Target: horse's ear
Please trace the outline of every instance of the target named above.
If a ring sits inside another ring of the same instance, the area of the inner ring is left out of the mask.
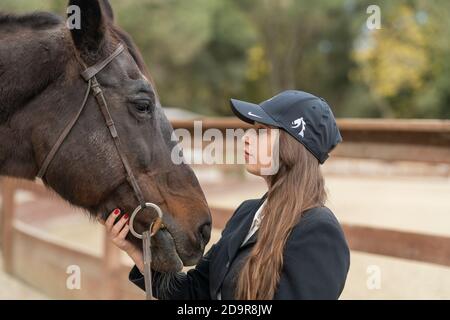
[[[109,20],[109,21],[114,22],[114,13],[111,5],[109,1],[107,0],[102,0],[101,4],[102,6],[102,10],[104,14]]]
[[[73,41],[78,50],[84,54],[97,53],[101,47],[105,38],[106,28],[106,23],[104,15],[103,17],[102,6],[98,0],[69,0],[69,7],[76,6],[77,8],[75,12],[79,14],[80,24],[70,29]],[[69,13],[69,20],[71,17],[71,13]]]

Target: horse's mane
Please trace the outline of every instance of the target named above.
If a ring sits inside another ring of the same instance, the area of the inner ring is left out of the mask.
[[[24,83],[24,81],[20,82],[22,86],[17,86],[15,81],[12,81],[11,76],[15,76],[20,73],[14,72],[6,73],[7,69],[13,65],[6,60],[8,56],[2,56],[0,53],[0,80],[5,83],[0,93],[0,124],[4,123],[16,109],[15,107],[39,93],[43,90],[49,81],[54,78],[55,74],[50,73],[55,68],[47,68],[39,79],[48,79],[45,81],[36,81],[36,78],[31,77],[28,82]],[[0,12],[0,36],[2,32],[9,32],[26,29],[36,31],[49,29],[64,25],[64,19],[56,14],[47,12],[37,12],[20,15]],[[110,18],[108,27],[112,34],[120,41],[125,43],[142,73],[145,74],[154,87],[154,83],[147,69],[143,58],[131,37],[119,27],[112,22],[113,17],[111,8],[107,6],[108,2],[105,2],[105,16]],[[21,62],[25,64],[32,62]],[[3,41],[0,41],[1,46]]]
[[[6,122],[9,118],[22,104],[41,92],[47,85],[53,76],[54,68],[47,68],[41,73],[39,78],[35,75],[28,77],[24,76],[20,69],[20,65],[14,59],[14,55],[6,53],[11,49],[9,38],[3,39],[1,35],[10,33],[19,32],[23,30],[38,31],[47,30],[64,24],[64,20],[57,15],[47,12],[37,12],[25,14],[12,14],[0,12],[0,45],[2,49],[0,52],[0,80],[2,84],[0,91],[0,124]],[[21,61],[23,65],[38,65],[33,62],[33,58],[21,52],[16,53],[27,57]],[[54,60],[52,66],[56,66],[58,61]],[[40,46],[36,41],[36,47]],[[28,42],[33,41],[32,37]],[[20,76],[20,81],[16,78]]]
[[[8,25],[15,26],[32,29],[45,29],[53,27],[59,25],[63,23],[63,19],[59,16],[55,14],[47,12],[35,12],[27,14],[20,15],[14,14],[8,14],[0,12],[0,26],[4,25]]]

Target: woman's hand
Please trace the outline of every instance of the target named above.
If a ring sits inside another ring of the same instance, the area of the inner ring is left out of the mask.
[[[129,218],[128,214],[123,215],[118,221],[116,221],[120,214],[120,209],[115,209],[108,217],[105,221],[99,218],[99,222],[105,226],[108,237],[118,248],[126,252],[132,259],[135,263],[139,270],[143,273],[143,259],[141,250],[129,241],[125,239],[130,229],[129,226]]]

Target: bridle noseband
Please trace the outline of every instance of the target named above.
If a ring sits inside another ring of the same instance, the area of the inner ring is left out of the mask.
[[[116,50],[108,57],[104,60],[92,66],[85,69],[81,74],[82,77],[88,84],[83,101],[76,115],[64,129],[56,142],[53,146],[43,162],[37,175],[38,178],[43,179],[47,171],[49,166],[68,135],[69,134],[79,118],[87,103],[91,90],[103,115],[105,121],[127,174],[127,180],[131,186],[137,199],[139,204],[134,211],[130,219],[130,230],[132,234],[138,238],[142,239],[142,235],[138,234],[134,229],[133,223],[136,215],[144,209],[150,207],[156,210],[159,215],[151,225],[149,230],[153,236],[161,227],[162,223],[162,210],[155,204],[145,201],[141,190],[134,175],[128,160],[122,148],[117,130],[111,115],[102,89],[95,76],[100,72],[114,60],[118,56],[124,51],[124,47],[121,43]]]

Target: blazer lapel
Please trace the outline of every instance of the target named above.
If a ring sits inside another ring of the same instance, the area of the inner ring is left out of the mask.
[[[267,196],[267,191],[262,198],[258,202],[245,216],[241,224],[236,229],[232,234],[228,243],[228,249],[227,247],[228,257],[229,261],[232,261],[246,236],[250,228],[253,221],[254,215],[266,198]],[[253,243],[256,239],[256,232],[248,241],[245,245],[249,244],[253,237]]]
[[[227,240],[223,244],[223,248],[220,249],[228,252],[223,257],[217,257],[218,263],[220,263],[220,267],[219,272],[216,276],[211,279],[211,289],[212,295],[215,299],[229,268],[224,266],[227,264],[231,264],[231,262],[234,258],[241,244],[248,232],[252,222],[255,213],[267,196],[267,191],[257,204],[250,208],[246,209],[247,213],[244,214],[244,217],[238,227],[236,228],[227,235]],[[250,238],[244,246],[246,246],[256,241],[257,232]]]
[[[249,245],[254,244],[257,240],[258,234],[258,230],[256,230],[254,234],[250,237],[246,243],[241,246],[240,245],[240,249],[241,249]]]

